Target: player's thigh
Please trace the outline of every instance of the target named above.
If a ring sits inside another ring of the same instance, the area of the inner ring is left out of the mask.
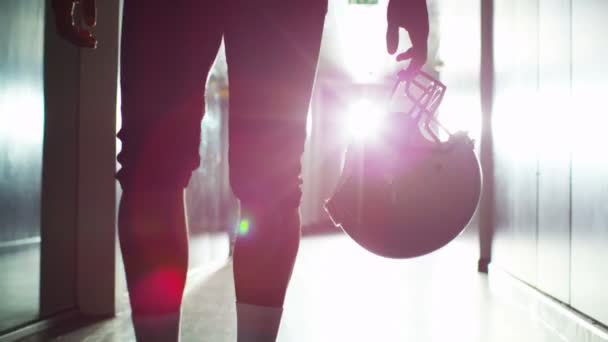
[[[204,88],[209,70],[215,59],[221,40],[223,29],[223,10],[217,1],[197,0],[179,0],[171,1],[149,0],[125,0],[122,26],[121,69],[122,126],[119,136],[123,142],[119,160],[123,167],[118,178],[136,178],[144,182],[160,182],[151,178],[167,178],[163,182],[187,182],[188,174],[199,164],[198,147],[200,139],[200,123],[204,110]]]
[[[300,192],[300,160],[304,147],[306,132],[306,121],[317,65],[324,21],[327,8],[326,0],[303,1],[299,0],[288,1],[264,0],[256,2],[257,6],[251,6],[248,1],[234,0],[233,4],[238,8],[228,16],[225,36],[230,88],[229,151],[231,184],[236,195],[242,200],[249,198],[277,201],[286,199],[294,203],[299,202]]]

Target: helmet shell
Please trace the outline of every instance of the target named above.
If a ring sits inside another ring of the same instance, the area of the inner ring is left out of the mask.
[[[378,255],[391,258],[413,258],[430,253],[446,245],[462,232],[474,214],[479,201],[481,189],[481,172],[472,141],[465,133],[458,133],[451,136],[448,141],[439,143],[426,139],[412,120],[399,134],[389,134],[387,143],[374,145],[353,144],[347,149],[341,179],[332,197],[326,201],[325,207],[333,222],[344,230],[350,237],[367,250]]]

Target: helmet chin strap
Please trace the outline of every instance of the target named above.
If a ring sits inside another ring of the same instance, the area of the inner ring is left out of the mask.
[[[419,71],[412,77],[403,77],[402,73],[398,73],[398,78],[392,89],[389,99],[394,97],[401,83],[405,83],[405,96],[412,102],[412,106],[404,114],[416,119],[421,129],[438,144],[442,143],[431,127],[431,123],[435,125],[451,137],[453,134],[443,125],[439,121],[436,117],[436,112],[443,99],[446,89],[445,85],[424,71]],[[420,92],[420,95],[415,94]]]

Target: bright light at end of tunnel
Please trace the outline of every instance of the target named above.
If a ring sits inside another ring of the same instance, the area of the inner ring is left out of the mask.
[[[366,141],[372,140],[378,136],[381,129],[383,121],[382,106],[375,104],[367,99],[362,99],[352,103],[345,114],[345,137],[347,140]]]

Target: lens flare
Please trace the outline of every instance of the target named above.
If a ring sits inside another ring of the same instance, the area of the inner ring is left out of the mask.
[[[239,224],[239,234],[241,235],[245,235],[249,232],[250,228],[250,224],[249,220],[245,219],[242,219]]]
[[[381,106],[377,105],[366,99],[362,99],[351,104],[345,115],[345,138],[349,140],[368,141],[372,140],[379,135],[383,121]]]

